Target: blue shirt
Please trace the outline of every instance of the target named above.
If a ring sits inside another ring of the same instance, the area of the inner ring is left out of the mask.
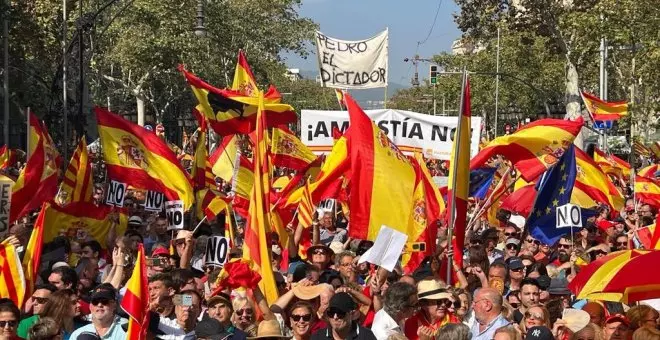
[[[127,333],[123,330],[122,325],[128,322],[126,321],[128,320],[116,317],[111,326],[104,336],[100,336],[101,339],[118,340],[125,340],[127,337]],[[80,334],[86,332],[92,333],[98,335],[95,327],[93,323],[84,326],[77,329],[71,334],[70,339],[72,340],[77,339]]]
[[[491,340],[493,337],[495,332],[498,328],[506,326],[510,324],[510,322],[504,318],[504,316],[500,314],[500,315],[489,323],[484,330],[480,332],[479,330],[480,324],[476,319],[471,328],[472,340]]]

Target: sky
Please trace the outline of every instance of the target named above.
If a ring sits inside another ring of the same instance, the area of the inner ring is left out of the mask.
[[[451,15],[460,11],[452,0],[319,0],[304,0],[298,14],[310,18],[320,25],[320,31],[331,37],[344,40],[357,40],[369,38],[389,27],[389,82],[409,86],[414,70],[411,63],[402,61],[407,57],[412,58],[416,52],[423,58],[429,58],[433,55],[443,51],[450,51],[452,42],[461,36]],[[285,55],[288,68],[298,68],[305,71],[312,71],[318,69],[313,44],[310,49],[312,53],[306,60],[294,55]],[[428,65],[419,64],[420,80],[427,77]],[[435,25],[429,36],[436,12],[438,13]],[[424,40],[429,35],[428,40],[417,48],[417,43]]]

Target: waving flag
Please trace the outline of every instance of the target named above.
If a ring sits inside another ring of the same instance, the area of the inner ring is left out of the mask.
[[[28,243],[25,252],[22,262],[23,271],[25,276],[25,296],[31,296],[35,289],[36,280],[39,274],[39,270],[43,244],[44,244],[43,235],[46,209],[47,209],[48,204],[44,203],[35,223]],[[22,308],[19,304],[18,306]]]
[[[30,156],[25,166],[21,171],[13,187],[12,198],[10,209],[9,224],[13,224],[15,221],[24,216],[29,212],[40,207],[42,203],[53,198],[57,193],[58,170],[61,163],[61,157],[44,126],[32,112],[29,112],[30,121],[29,134]]]
[[[16,163],[16,151],[8,148],[5,144],[4,146],[0,147],[0,170],[5,170],[12,166]]]
[[[19,256],[14,246],[5,241],[6,242],[0,243],[0,298],[8,298],[12,300],[16,306],[23,306],[25,295],[25,280],[20,257]]]
[[[607,102],[587,92],[582,92],[582,97],[587,109],[594,121],[610,121],[617,120],[628,115],[628,103],[624,101],[620,102]]]
[[[346,94],[345,101],[348,109],[350,122],[349,147],[351,170],[351,189],[350,210],[351,227],[349,233],[351,237],[358,239],[375,240],[381,226],[385,225],[406,234],[410,234],[409,225],[415,187],[416,174],[413,166],[410,162],[375,123],[370,120],[350,95]]]
[[[292,132],[287,129],[278,127],[272,129],[272,138],[271,152],[273,164],[280,167],[285,167],[296,170],[301,170],[305,168],[317,158],[308,147],[303,144]]]
[[[551,168],[539,182],[539,188],[535,204],[533,207],[527,222],[530,234],[535,238],[546,244],[553,245],[558,241],[560,237],[568,232],[566,229],[556,228],[556,209],[570,202],[570,199],[576,179],[577,172],[576,167],[575,147],[571,144],[558,163]]]
[[[634,187],[635,197],[640,201],[656,207],[660,207],[660,183],[656,180],[646,177],[636,176],[635,178]]]
[[[211,164],[209,160],[206,145],[206,140],[207,134],[205,121],[204,120],[198,132],[197,143],[193,163],[191,175],[196,190],[206,188],[216,189],[215,177],[212,172]]]
[[[594,156],[593,158],[596,163],[602,170],[606,174],[621,178],[630,178],[631,170],[630,164],[612,154],[608,155],[600,149],[596,148],[594,152]]]
[[[652,164],[639,170],[637,174],[639,176],[649,178],[653,178],[657,177],[656,175],[660,170],[660,165],[656,164]]]
[[[162,192],[168,200],[183,200],[185,211],[190,208],[194,200],[193,188],[187,173],[182,167],[175,155],[159,137],[140,126],[104,109],[95,107],[98,124],[99,136],[102,146],[108,177],[114,180],[131,185],[136,188]]]
[[[59,204],[65,204],[71,202],[77,202],[81,201],[88,202],[92,202],[92,196],[93,182],[92,177],[93,173],[87,150],[86,139],[82,137],[70,161],[60,186],[59,199]]]
[[[633,149],[636,154],[647,158],[651,156],[652,152],[651,150],[638,140],[634,140],[633,143]]]
[[[104,205],[96,206],[95,204],[87,202],[73,202],[65,206],[61,206],[52,203],[42,209],[45,211],[44,216],[43,240],[47,243],[51,241],[57,236],[64,232],[70,239],[76,239],[78,231],[88,235],[100,243],[104,249],[106,246],[106,241],[108,233],[114,223],[112,215],[117,215],[118,223],[115,227],[118,235],[123,235],[127,226],[128,216],[122,211],[117,212],[114,207]]]
[[[552,119],[544,119],[538,120],[524,126],[513,134],[498,137],[493,140],[472,159],[470,165],[471,170],[480,167],[493,157],[499,154],[510,160],[526,181],[532,181],[557,162],[567,147],[572,144],[575,138],[580,131],[583,124],[583,119],[579,118],[575,121]]]
[[[298,221],[304,228],[308,228],[312,226],[314,210],[315,210],[311,195],[309,188],[309,184],[307,181],[303,189],[303,194],[300,203],[298,207]]]
[[[219,145],[211,155],[209,158],[212,168],[212,173],[227,182],[230,181],[234,173],[236,157],[238,150],[238,135],[224,136]]]
[[[197,190],[195,194],[196,200],[195,211],[197,220],[201,220],[206,213],[205,209],[216,199],[221,199],[229,201],[230,199],[220,192],[216,190],[209,188],[202,188],[204,189]],[[212,217],[209,218],[212,219]]]
[[[238,160],[234,175],[232,179],[232,192],[234,193],[233,202],[234,210],[246,219],[248,215],[248,210],[250,202],[250,198],[253,188],[255,182],[254,167],[253,163],[244,156],[239,154],[238,156]]]
[[[471,171],[470,170],[469,197],[484,199],[494,179],[497,168],[483,167],[485,168],[478,168]]]
[[[149,295],[147,273],[143,244],[139,243],[137,257],[133,272],[126,285],[126,291],[121,301],[121,307],[125,310],[129,317],[127,338],[131,340],[146,339],[146,336],[149,323]]]
[[[589,157],[586,153],[578,148],[575,148],[575,153],[577,170],[577,174],[575,183],[575,187],[583,192],[592,199],[597,202],[605,203],[614,211],[618,211],[623,207],[624,199],[622,195],[607,176],[603,173],[594,160]]]

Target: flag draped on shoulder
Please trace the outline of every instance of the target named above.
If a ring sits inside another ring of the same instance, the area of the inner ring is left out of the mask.
[[[102,146],[108,177],[113,180],[131,185],[136,188],[162,192],[168,200],[183,200],[185,211],[190,208],[194,200],[193,188],[188,174],[182,167],[176,156],[159,137],[140,126],[104,109],[98,107],[95,108],[98,124],[99,136]]]
[[[21,171],[13,187],[12,198],[12,203],[10,207],[9,224],[13,223],[18,219],[24,216],[29,212],[40,207],[42,203],[51,199],[57,194],[57,185],[59,168],[61,163],[61,157],[45,127],[32,112],[29,112],[29,157],[24,168]]]
[[[379,230],[384,225],[409,235],[409,226],[416,176],[414,167],[409,160],[374,122],[367,116],[350,95],[345,95],[345,100],[349,114],[350,121],[348,145],[351,168],[351,190],[350,209],[351,227],[349,233],[352,238],[371,240],[375,240]]]
[[[576,121],[553,119],[544,119],[538,120],[524,126],[513,134],[498,137],[493,140],[471,160],[470,168],[474,169],[483,166],[490,158],[499,154],[511,161],[526,181],[532,181],[558,161],[561,156],[568,146],[572,144],[575,138],[579,133],[583,124],[583,120],[580,116]]]
[[[121,302],[121,306],[129,317],[127,339],[134,340],[141,340],[146,339],[147,331],[149,323],[149,298],[148,283],[144,249],[143,245],[140,243],[138,247],[137,259],[131,276],[126,284],[126,291]]]
[[[81,201],[90,202],[92,201],[93,182],[92,177],[93,173],[87,149],[87,144],[84,138],[82,138],[72,156],[60,186],[59,197],[59,203],[64,204],[71,202],[77,202]]]
[[[610,121],[617,120],[628,115],[628,103],[624,101],[616,102],[607,102],[587,92],[582,92],[582,97],[587,109],[594,121]]]
[[[40,261],[44,242],[43,236],[46,208],[47,210],[48,203],[44,203],[35,223],[28,243],[25,249],[25,253],[22,261],[22,265],[25,278],[25,296],[31,296],[35,289],[36,280],[39,274]]]
[[[8,242],[0,243],[0,298],[7,298],[12,300],[16,306],[22,306],[25,298],[25,279],[21,262],[21,260],[15,247]]]
[[[576,165],[575,148],[572,143],[560,159],[560,161],[551,168],[538,183],[539,187],[536,201],[530,213],[527,223],[531,235],[545,244],[554,245],[562,235],[566,234],[569,230],[556,228],[556,211],[557,207],[567,204],[570,200],[576,178]]]
[[[307,146],[302,143],[298,137],[293,134],[290,130],[282,127],[276,127],[272,129],[271,146],[271,152],[273,165],[277,166],[290,168],[296,170],[301,170],[303,169],[317,158]]]
[[[209,159],[212,169],[213,174],[227,182],[229,182],[233,176],[234,172],[236,157],[238,150],[238,135],[231,135],[223,137],[220,143],[212,153]]]

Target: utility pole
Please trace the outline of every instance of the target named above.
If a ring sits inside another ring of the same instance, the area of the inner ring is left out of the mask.
[[[3,16],[3,46],[4,54],[3,58],[4,60],[3,65],[4,69],[3,76],[3,91],[4,103],[3,107],[4,109],[3,130],[4,144],[8,149],[9,145],[9,73],[9,54],[8,50],[9,46],[8,37],[9,32],[8,25],[9,6],[12,6],[8,0],[4,4],[8,7]],[[29,136],[29,129],[28,134]]]
[[[67,142],[69,137],[68,130],[68,124],[67,81],[67,45],[66,43],[68,30],[67,23],[67,0],[63,0],[63,21],[62,44],[62,72],[63,102],[62,106],[63,110],[63,127],[64,131],[63,136],[64,143],[63,154],[65,160],[68,161],[68,151]]]
[[[79,106],[77,122],[76,124],[79,125],[80,138],[84,134],[82,121],[85,119],[83,112],[84,112],[83,106],[84,96],[84,40],[83,42],[84,27],[85,23],[83,17],[83,1],[81,0],[79,2],[79,32],[78,37],[79,41]],[[64,140],[65,149],[69,148],[68,147],[68,140]]]
[[[497,31],[497,38],[496,61],[496,68],[495,91],[495,110],[494,114],[495,116],[494,133],[494,137],[498,137],[498,117],[499,95],[499,77],[500,79],[499,70],[500,48],[500,29],[498,26]],[[486,120],[486,125],[487,127],[488,120]],[[488,131],[488,129],[485,130]]]

